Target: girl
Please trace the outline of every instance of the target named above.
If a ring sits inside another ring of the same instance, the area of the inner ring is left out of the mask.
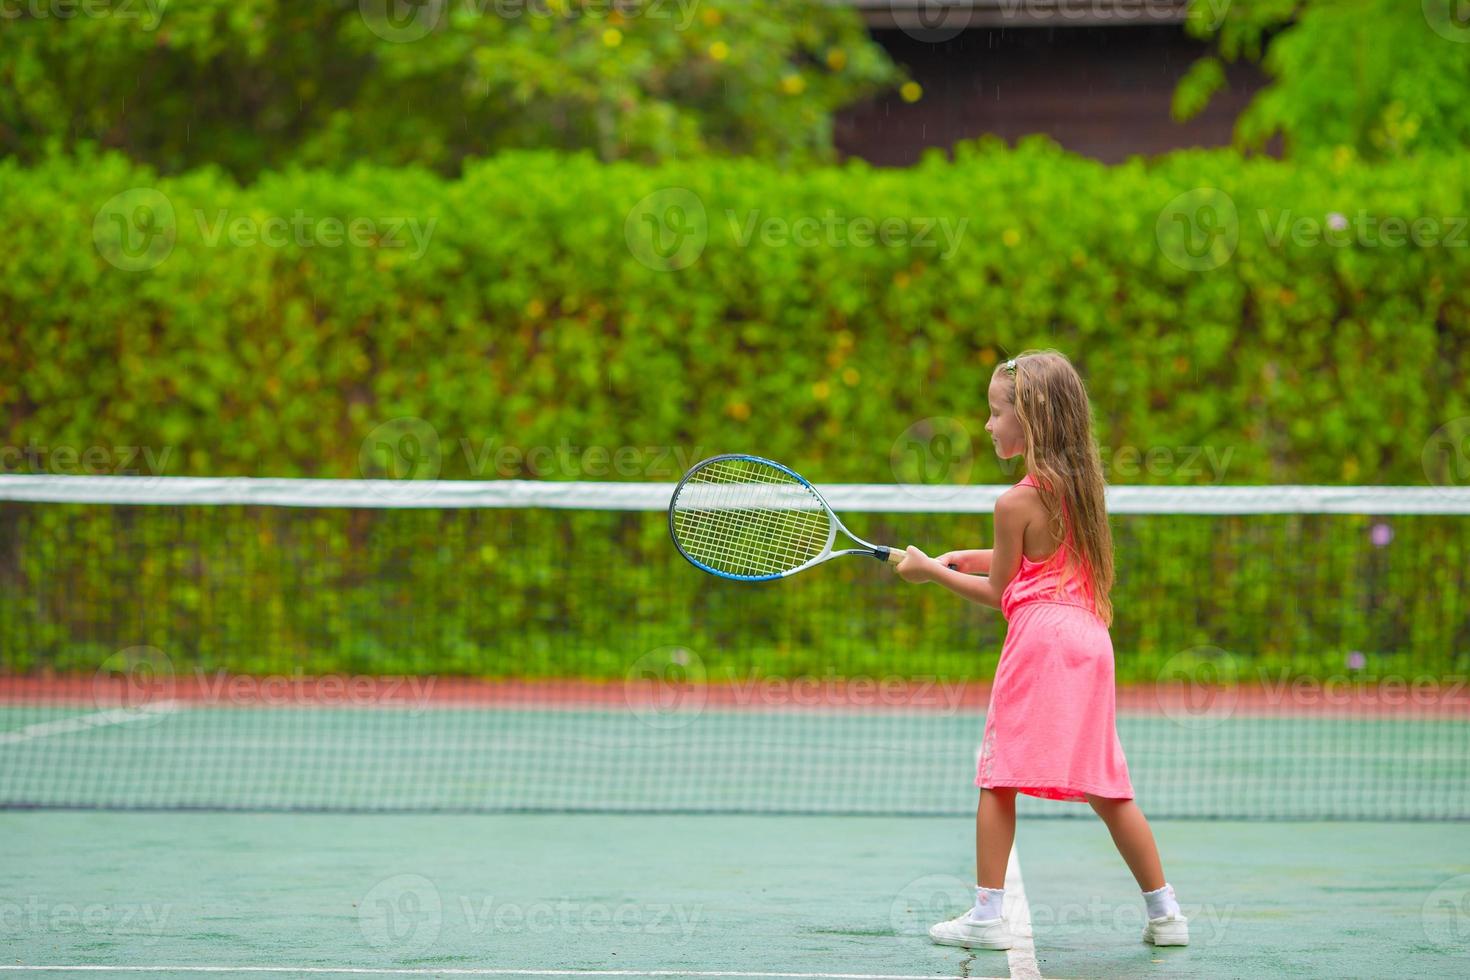
[[[1009,625],[990,698],[975,783],[981,788],[976,824],[976,904],[968,913],[930,928],[934,942],[973,948],[1008,949],[1014,944],[1001,916],[1007,863],[1014,836],[1017,792],[1048,799],[1088,803],[1107,826],[1118,849],[1144,893],[1148,919],[1142,938],[1156,945],[1188,945],[1187,922],[1164,875],[1151,829],[1134,800],[1128,769],[1116,731],[1113,651],[1108,628],[1111,623],[1112,543],[1105,507],[1102,468],[1091,430],[1091,409],[1083,382],[1068,359],[1056,351],[1028,351],[998,366],[989,384],[989,418],[986,427],[1002,460],[1024,455],[1029,473],[995,503],[993,550],[954,551],[933,559],[912,546],[896,570],[909,583],[937,582],[964,598],[1001,609]]]

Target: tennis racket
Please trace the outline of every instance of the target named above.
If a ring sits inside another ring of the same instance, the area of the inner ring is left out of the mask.
[[[669,506],[669,528],[678,552],[697,568],[726,579],[755,582],[784,578],[841,556],[862,554],[896,566],[906,555],[906,550],[875,545],[859,538],[846,528],[819,492],[805,479],[781,463],[750,455],[726,454],[700,461],[685,474],[676,487]],[[857,546],[834,551],[839,530]]]

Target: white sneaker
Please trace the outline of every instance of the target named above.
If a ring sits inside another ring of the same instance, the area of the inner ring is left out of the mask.
[[[1004,950],[1012,948],[1014,940],[1003,919],[999,918],[981,921],[972,920],[967,912],[955,918],[936,924],[929,929],[930,938],[938,944],[972,948]]]
[[[1188,946],[1188,919],[1181,914],[1149,919],[1143,933],[1143,940],[1155,946]]]

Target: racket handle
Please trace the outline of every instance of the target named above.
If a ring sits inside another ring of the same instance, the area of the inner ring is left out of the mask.
[[[895,548],[886,548],[884,558],[887,563],[896,565],[902,562],[906,556],[906,549],[902,550]],[[949,563],[947,567],[952,570],[958,570],[957,565],[953,563]]]

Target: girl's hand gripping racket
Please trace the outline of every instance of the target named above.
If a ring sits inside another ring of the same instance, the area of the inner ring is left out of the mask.
[[[741,581],[766,581],[786,577],[842,555],[866,555],[896,566],[906,558],[906,550],[875,545],[856,537],[844,526],[818,491],[806,480],[780,463],[751,455],[727,454],[700,461],[685,474],[674,491],[669,508],[669,528],[678,551],[697,568],[724,578]],[[839,530],[857,546],[833,550]]]

